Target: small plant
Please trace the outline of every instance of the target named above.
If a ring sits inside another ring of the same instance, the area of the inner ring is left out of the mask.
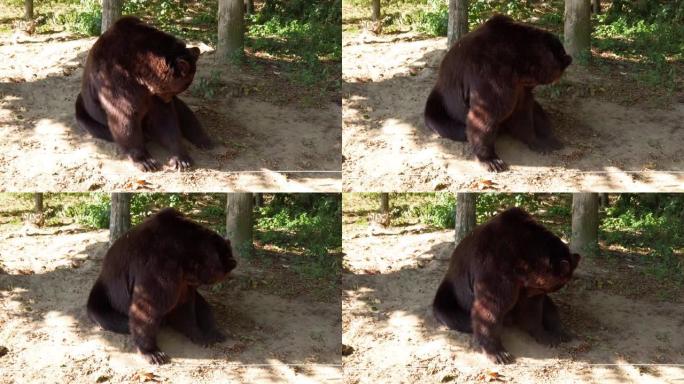
[[[73,218],[80,224],[89,228],[100,229],[105,229],[109,227],[110,211],[110,200],[108,194],[96,194],[90,202],[80,202],[66,208],[65,215]]]
[[[217,94],[221,87],[222,83],[220,77],[220,71],[213,70],[208,77],[202,77],[198,78],[193,87],[191,91],[193,95],[207,99],[211,99]]]
[[[453,228],[455,224],[455,212],[456,200],[454,195],[450,193],[439,193],[435,195],[434,200],[427,203],[414,207],[415,214],[423,224],[439,228]]]

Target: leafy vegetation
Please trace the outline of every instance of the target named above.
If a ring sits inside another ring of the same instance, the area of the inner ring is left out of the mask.
[[[341,237],[341,199],[339,195],[333,194],[280,194],[272,196],[262,207],[257,208],[258,215],[255,223],[256,237],[259,241],[282,248],[290,252],[300,254],[302,257],[295,260],[293,267],[296,271],[317,279],[330,278],[337,282],[341,266],[341,258],[333,255],[341,253],[342,242]]]

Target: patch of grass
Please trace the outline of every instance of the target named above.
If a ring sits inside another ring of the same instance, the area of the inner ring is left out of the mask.
[[[650,22],[645,20],[632,21],[626,16],[611,17],[607,14],[596,16],[597,23],[594,34],[594,44],[600,51],[609,52],[616,54],[626,61],[640,64],[636,69],[634,79],[651,86],[663,86],[673,92],[677,84],[677,67],[672,63],[684,60],[684,25],[671,23],[658,20]]]
[[[334,255],[341,252],[340,200],[338,196],[332,195],[311,195],[312,201],[303,203],[297,201],[297,196],[284,196],[278,196],[279,201],[272,201],[268,204],[258,209],[258,216],[255,223],[256,237],[260,242],[272,245],[300,255],[293,262],[293,269],[300,274],[313,279],[329,279],[336,282],[339,276],[341,258]]]
[[[448,193],[437,193],[431,201],[427,201],[425,204],[414,206],[413,210],[414,210],[413,214],[419,219],[421,223],[437,228],[443,229],[454,228],[455,222],[455,214],[456,198],[454,194]]]
[[[219,71],[212,71],[209,76],[204,76],[196,78],[190,90],[193,95],[207,99],[214,98],[222,86],[222,84]]]
[[[680,196],[667,195],[655,196],[658,200],[654,203],[651,199],[654,195],[625,195],[615,204],[605,210],[605,217],[602,217],[599,236],[609,245],[618,244],[623,247],[641,251],[645,256],[642,260],[645,267],[645,272],[653,276],[658,280],[671,282],[678,286],[684,285],[684,259],[682,255],[684,248],[684,225],[681,213],[684,208],[684,201]]]
[[[89,199],[74,205],[66,207],[63,215],[73,218],[80,224],[87,228],[94,229],[104,229],[109,228],[110,210],[110,199],[108,195],[99,193],[91,195]]]

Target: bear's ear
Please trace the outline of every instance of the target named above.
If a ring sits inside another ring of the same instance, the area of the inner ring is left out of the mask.
[[[180,76],[178,77],[185,77],[190,73],[192,65],[186,60],[179,57],[176,61],[177,66],[180,72]]]
[[[201,52],[199,48],[195,47],[191,47],[193,48],[189,48],[188,50],[192,56],[196,59],[198,59],[200,55]]]
[[[581,256],[579,254],[575,253],[574,252],[571,256],[573,265],[577,266],[577,265],[581,259]]]
[[[569,261],[567,260],[561,260],[560,262],[560,266],[561,276],[569,275],[572,271],[572,269]]]

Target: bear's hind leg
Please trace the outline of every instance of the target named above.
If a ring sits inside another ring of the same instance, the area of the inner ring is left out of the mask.
[[[157,97],[154,97],[152,105],[145,119],[145,132],[152,140],[156,141],[170,152],[171,156],[169,160],[169,164],[173,169],[181,171],[189,169],[192,163],[192,159],[188,154],[182,143],[182,137],[177,110],[174,102],[165,103]]]
[[[470,314],[460,307],[455,293],[453,283],[444,280],[438,288],[433,304],[433,314],[437,320],[451,329],[466,333],[472,333],[472,327]]]
[[[201,149],[210,149],[215,146],[204,130],[192,110],[181,100],[177,97],[173,97],[173,101],[177,114],[182,135],[195,146]]]
[[[574,335],[563,328],[562,325],[557,307],[548,295],[544,295],[542,314],[542,323],[545,330],[553,335],[561,342],[566,342],[573,339]]]
[[[444,105],[444,101],[442,96],[437,90],[432,90],[427,100],[424,112],[424,118],[426,126],[443,137],[456,141],[467,141],[465,124],[452,118],[449,114]]]
[[[561,141],[554,137],[551,127],[550,119],[539,103],[535,100],[533,100],[533,116],[534,130],[537,136],[547,150],[547,151],[556,150],[563,148],[563,144]]]
[[[75,103],[75,114],[77,123],[80,127],[88,132],[93,136],[97,138],[109,141],[114,141],[111,133],[106,125],[100,123],[90,116],[84,105],[82,96],[80,92]]]

